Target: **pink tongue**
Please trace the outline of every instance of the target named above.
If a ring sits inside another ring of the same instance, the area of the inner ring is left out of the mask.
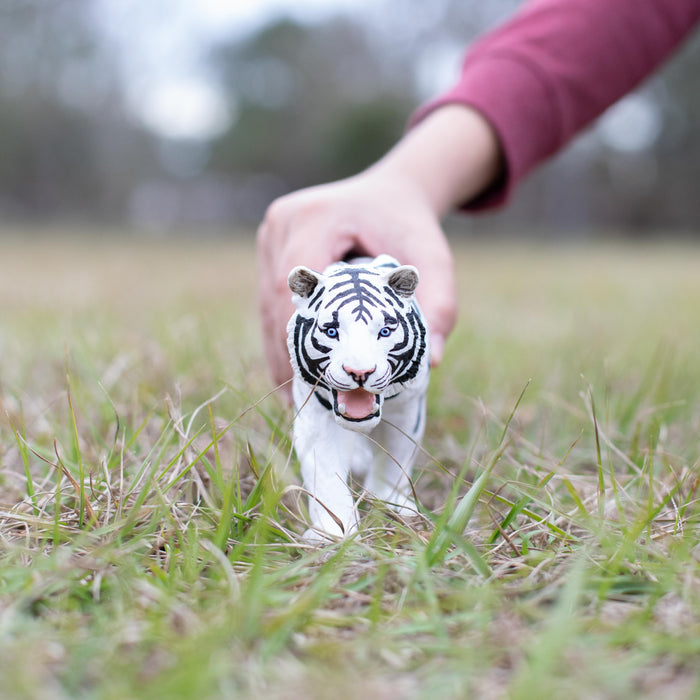
[[[350,418],[359,419],[367,417],[374,412],[375,404],[375,395],[360,388],[347,392],[337,391],[337,403],[339,405],[344,403],[346,408],[345,415]]]

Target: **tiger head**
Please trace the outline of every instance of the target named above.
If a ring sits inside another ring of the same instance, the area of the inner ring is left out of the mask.
[[[290,272],[288,280],[296,310],[288,325],[288,345],[294,373],[313,389],[317,399],[328,409],[333,411],[336,422],[345,427],[367,431],[380,423],[383,400],[402,392],[424,369],[427,374],[427,332],[414,296],[419,277],[415,267],[399,265],[393,258],[384,255],[372,260],[352,263],[336,263],[320,273],[305,267],[296,267]]]

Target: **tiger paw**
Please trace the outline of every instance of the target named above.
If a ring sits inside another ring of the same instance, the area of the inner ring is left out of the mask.
[[[339,537],[334,537],[327,533],[312,527],[307,529],[302,535],[302,539],[305,544],[317,547],[324,546],[340,539],[341,539],[342,535]]]
[[[355,524],[343,530],[335,523],[325,529],[320,527],[311,527],[306,530],[302,536],[303,541],[307,544],[314,546],[321,546],[340,541],[353,535],[357,532],[357,525]]]

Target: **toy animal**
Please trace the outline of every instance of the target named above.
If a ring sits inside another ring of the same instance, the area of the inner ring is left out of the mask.
[[[350,535],[358,528],[357,508],[347,481],[350,475],[363,478],[366,490],[402,514],[416,513],[410,473],[424,432],[429,368],[428,330],[414,296],[419,277],[415,267],[401,265],[388,255],[366,258],[332,264],[322,274],[305,267],[296,267],[289,273],[288,282],[296,309],[288,324],[288,346],[294,374],[293,395],[296,412],[292,439],[300,463],[304,488],[308,492],[311,526],[304,535],[306,541],[318,543]]]

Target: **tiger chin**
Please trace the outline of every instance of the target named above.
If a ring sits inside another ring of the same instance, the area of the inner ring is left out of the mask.
[[[347,481],[351,474],[364,480],[365,490],[406,516],[417,512],[410,475],[424,433],[426,396],[429,378],[429,351],[427,327],[414,296],[419,279],[417,268],[400,264],[391,256],[383,255],[373,259],[365,258],[332,264],[321,273],[300,265],[289,272],[288,283],[296,309],[287,327],[290,358],[294,373],[292,390],[296,412],[294,424],[294,447],[299,460],[304,487],[308,494],[311,525],[303,537],[310,543],[321,543],[353,534],[359,525],[356,505]]]

